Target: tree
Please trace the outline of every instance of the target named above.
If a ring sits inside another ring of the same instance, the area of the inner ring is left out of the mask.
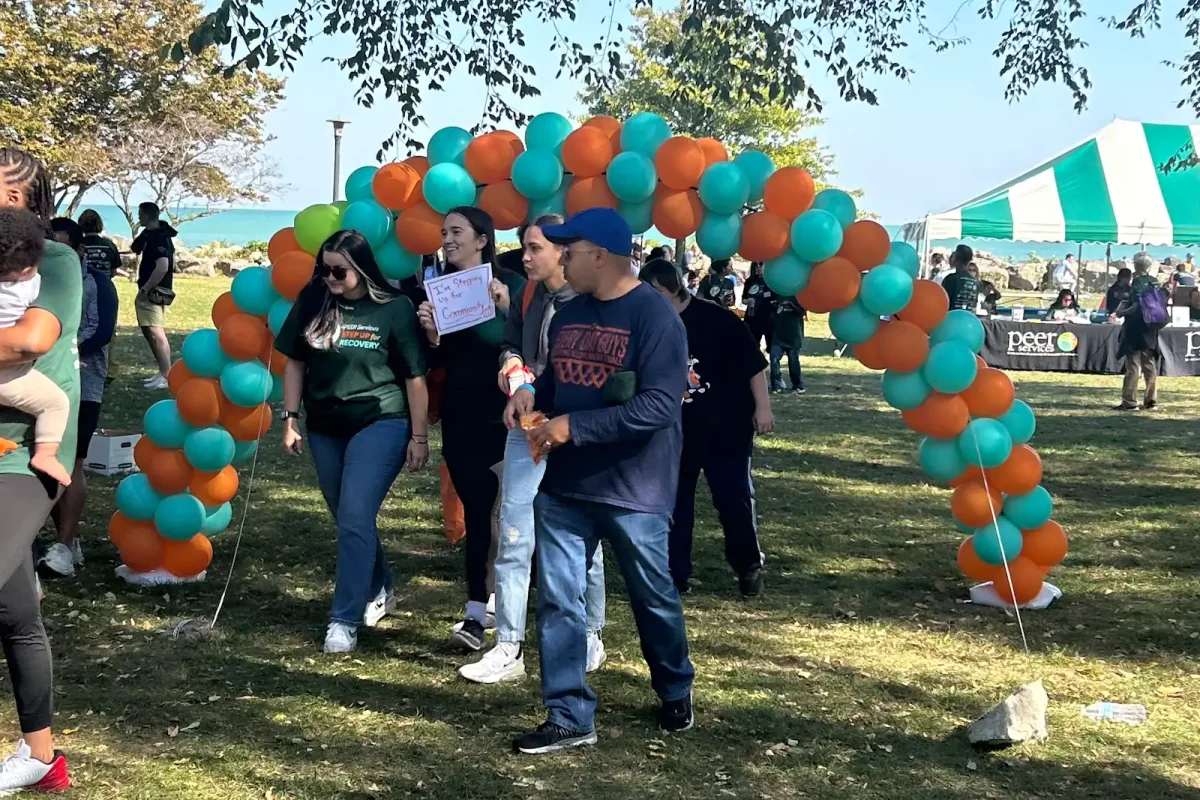
[[[164,57],[163,46],[190,32],[203,21],[203,7],[192,0],[12,0],[0,4],[0,140],[17,143],[44,161],[55,184],[56,199],[72,214],[87,190],[109,180],[126,179],[113,153],[130,150],[146,127],[163,122],[173,110],[186,109],[227,140],[262,140],[265,115],[279,103],[283,82],[260,73],[241,71],[227,79],[220,72],[227,66],[215,50],[181,64]]]

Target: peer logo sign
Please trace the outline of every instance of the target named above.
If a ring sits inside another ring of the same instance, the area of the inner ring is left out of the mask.
[[[1031,356],[1072,357],[1077,354],[1080,339],[1072,332],[1043,331],[1008,331],[1007,354],[1011,356]]]

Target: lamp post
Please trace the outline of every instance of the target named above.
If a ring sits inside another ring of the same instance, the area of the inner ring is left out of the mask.
[[[327,120],[333,125],[334,145],[333,186],[333,198],[332,202],[338,202],[341,188],[340,173],[341,143],[345,126],[349,124],[348,121],[338,118]]]

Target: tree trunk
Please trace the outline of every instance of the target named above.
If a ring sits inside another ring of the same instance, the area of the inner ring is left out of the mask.
[[[687,241],[686,237],[682,238],[676,238],[674,246],[675,263],[681,270],[685,270],[685,256]]]
[[[74,218],[82,202],[84,195],[96,184],[90,183],[75,184],[76,191],[74,195],[66,209],[63,213],[66,217]]]

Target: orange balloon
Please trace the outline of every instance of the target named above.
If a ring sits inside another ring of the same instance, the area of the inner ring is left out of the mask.
[[[1020,556],[1029,559],[1043,567],[1052,567],[1062,562],[1068,553],[1068,541],[1065,532],[1059,523],[1051,520],[1037,528],[1029,530],[1023,532],[1023,544]]]
[[[658,193],[652,208],[652,219],[654,226],[665,236],[675,239],[686,238],[697,231],[704,217],[704,208],[696,191],[691,189],[679,191],[663,187]]]
[[[108,530],[110,541],[119,549],[124,541],[131,536],[148,533],[158,535],[152,521],[140,521],[132,520],[119,511],[114,513],[110,519]]]
[[[802,308],[811,313],[822,314],[828,313],[833,310],[830,306],[825,305],[824,298],[817,295],[811,290],[811,278],[810,285],[796,295],[796,299]]]
[[[403,159],[401,163],[413,168],[422,179],[429,170],[431,165],[426,156],[416,155]]]
[[[211,562],[213,554],[212,546],[207,537],[202,534],[198,534],[185,541],[163,540],[162,567],[175,576],[183,578],[193,577],[204,571]]]
[[[799,167],[789,166],[775,171],[767,180],[764,191],[764,204],[766,209],[790,221],[794,220],[802,213],[811,207],[815,196],[815,186],[812,176],[805,170]]]
[[[1025,556],[1022,549],[1022,554],[1009,562],[1007,574],[1003,567],[996,568],[996,574],[993,578],[993,587],[1002,600],[1009,604],[1022,605],[1031,601],[1039,594],[1042,588],[1044,574],[1040,566]]]
[[[234,301],[231,292],[225,292],[218,297],[214,302],[211,314],[214,328],[220,329],[222,323],[231,316],[243,313]]]
[[[168,449],[155,455],[146,474],[151,484],[155,490],[165,495],[181,494],[188,486],[195,471],[181,449]]]
[[[236,469],[232,466],[228,466],[217,472],[195,472],[193,477],[188,487],[192,495],[201,501],[207,507],[219,506],[232,500],[236,495],[239,485],[239,478]]]
[[[861,271],[849,260],[835,256],[814,266],[806,290],[822,301],[822,306],[834,310],[844,308],[850,305],[858,294],[861,282]]]
[[[591,118],[584,123],[584,127],[594,127],[599,129],[605,133],[609,138],[612,150],[612,154],[614,157],[621,152],[620,136],[622,128],[621,123],[613,117],[605,115],[599,115]]]
[[[684,190],[698,186],[701,177],[707,165],[705,153],[701,146],[688,136],[675,136],[662,143],[655,155],[654,162],[658,177],[665,186],[678,190]]]
[[[696,140],[696,142],[701,148],[704,153],[706,161],[706,167],[716,163],[729,160],[728,152],[722,143],[717,139],[705,137]]]
[[[767,261],[778,257],[786,251],[790,240],[790,224],[785,218],[768,211],[750,213],[744,217],[739,254],[748,261]]]
[[[957,554],[957,561],[960,571],[966,576],[977,581],[988,581],[993,579],[997,573],[1004,574],[1002,569],[982,561],[975,552],[971,538],[967,538],[960,544]]]
[[[402,212],[396,221],[395,232],[400,244],[411,253],[422,255],[434,253],[441,247],[442,239],[441,231],[445,215],[440,214],[423,201]]]
[[[497,130],[492,132],[493,135],[507,142],[512,150],[514,159],[525,152],[525,147],[519,136],[512,131],[504,130]]]
[[[895,315],[898,319],[914,323],[928,334],[947,316],[949,308],[949,300],[944,288],[930,280],[915,280],[913,284],[913,295],[908,305]]]
[[[468,145],[464,155],[464,166],[477,183],[485,185],[507,180],[511,177],[513,163],[516,157],[509,141],[504,137],[488,133],[473,139]]]
[[[301,250],[296,250],[288,253],[277,260],[273,261],[270,273],[272,285],[281,296],[291,301],[296,301],[301,291],[313,278],[315,267],[315,257]]]
[[[122,537],[122,545],[118,548],[122,562],[133,572],[144,573],[159,568],[162,564],[165,539],[157,533],[156,528],[152,524],[128,529]]]
[[[1000,491],[993,486],[985,488],[982,482],[968,482],[957,487],[953,493],[951,500],[952,515],[962,524],[972,528],[980,528],[990,524],[1002,513],[1003,498]]]
[[[574,131],[566,137],[562,145],[562,160],[565,169],[577,178],[595,177],[602,174],[614,157],[612,141],[606,132],[597,126],[584,126]]]
[[[176,397],[179,414],[188,423],[199,428],[205,428],[216,424],[219,418],[223,397],[218,380],[205,378],[195,378],[183,385]]]
[[[508,230],[515,229],[524,222],[529,212],[529,201],[516,190],[511,180],[504,180],[484,187],[479,196],[477,206],[488,213],[492,217],[496,230]]]
[[[978,465],[970,464],[967,468],[965,472],[958,477],[948,482],[951,487],[957,487],[973,481],[982,481],[983,471]],[[990,475],[988,480],[991,481]]]
[[[845,229],[842,247],[838,254],[854,263],[861,270],[869,270],[884,263],[889,253],[891,242],[889,234],[883,226],[873,220],[865,219],[854,222]]]
[[[990,367],[980,355],[976,355],[977,369],[981,371]]]
[[[961,393],[973,417],[995,418],[1004,414],[1012,405],[1015,394],[1012,382],[1002,370],[988,368],[978,371],[975,379],[971,385]]]
[[[272,423],[272,415],[269,406],[265,404],[252,408],[244,408],[231,403],[226,403],[223,407],[219,421],[220,425],[226,429],[236,441],[255,441],[265,434],[269,429]]]
[[[410,207],[421,199],[420,186],[422,176],[411,164],[400,162],[385,164],[377,171],[373,179],[372,187],[375,198],[380,204],[392,211],[401,211]]]
[[[879,340],[879,352],[885,368],[900,372],[911,372],[921,367],[927,359],[930,348],[928,334],[912,323],[893,319],[888,325],[882,327],[876,335]]]
[[[221,348],[230,358],[240,361],[246,361],[257,357],[269,332],[267,328],[258,317],[242,313],[231,316],[222,323],[219,330],[219,340]]]
[[[134,446],[134,462],[143,473],[147,471],[155,456],[165,450],[152,442],[148,436],[141,435]]]
[[[853,347],[853,353],[856,359],[866,367],[873,370],[882,370],[888,368],[881,349],[882,333],[889,326],[896,323],[889,321],[883,321],[874,335],[867,341]]]
[[[987,471],[989,482],[1003,492],[1012,495],[1022,495],[1032,491],[1041,483],[1043,472],[1043,465],[1036,451],[1028,445],[1019,445],[1014,447],[1004,463]]]
[[[902,416],[912,429],[939,439],[950,439],[961,433],[970,421],[970,416],[966,404],[959,395],[948,395],[934,392],[916,409],[902,412]]]
[[[569,216],[588,209],[602,207],[615,209],[618,205],[618,200],[608,187],[606,179],[602,176],[586,178],[577,178],[573,180],[567,192],[565,205]]]
[[[286,227],[276,232],[271,238],[268,244],[268,260],[273,264],[286,253],[301,250],[300,246],[295,236],[294,227]]]

